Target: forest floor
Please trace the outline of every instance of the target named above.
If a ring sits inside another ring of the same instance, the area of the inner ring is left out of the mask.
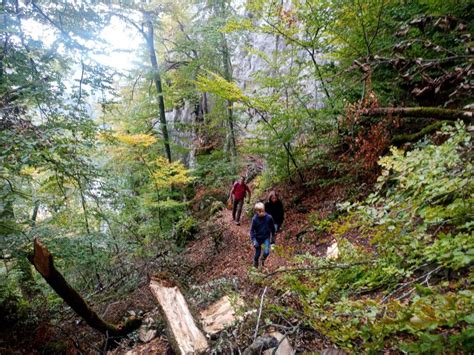
[[[233,223],[231,211],[226,209],[219,212],[201,225],[200,231],[194,240],[188,243],[184,251],[176,257],[182,268],[178,273],[182,278],[184,274],[187,282],[195,287],[205,287],[221,280],[231,280],[236,286],[235,290],[248,305],[254,304],[263,291],[263,286],[256,284],[254,279],[255,275],[266,276],[282,267],[290,267],[294,256],[307,253],[316,256],[325,257],[328,246],[334,241],[329,233],[316,233],[311,227],[311,219],[323,219],[335,211],[337,203],[347,200],[350,188],[347,184],[333,184],[324,187],[316,185],[310,188],[288,183],[275,187],[285,205],[285,221],[282,229],[277,235],[276,242],[264,267],[257,270],[252,266],[254,251],[249,234],[253,206],[245,202],[239,227]],[[131,349],[134,354],[171,352],[171,349],[163,334],[149,343],[140,345]],[[315,336],[314,332],[309,332],[305,339],[300,340],[305,343],[302,349],[312,350],[330,347],[325,339]],[[198,304],[194,303],[195,308],[201,311],[206,303]],[[122,346],[114,353],[123,353],[128,349]],[[272,296],[270,292],[267,296],[269,303]],[[257,196],[260,201],[266,196]]]
[[[290,183],[274,187],[285,205],[285,220],[282,230],[277,234],[276,241],[264,266],[256,270],[253,266],[254,248],[249,237],[250,223],[253,213],[253,205],[245,202],[240,225],[235,225],[232,219],[232,212],[225,208],[203,225],[196,239],[188,244],[185,250],[180,257],[190,280],[194,285],[201,286],[214,283],[220,280],[230,280],[237,287],[233,288],[248,305],[256,304],[262,293],[264,286],[255,282],[255,278],[272,277],[273,272],[283,267],[292,267],[292,261],[295,256],[308,253],[314,256],[325,257],[328,247],[335,241],[330,233],[318,233],[312,228],[314,220],[320,220],[325,218],[336,211],[337,204],[347,200],[349,196],[351,186],[341,183],[328,186],[314,186],[310,188]],[[299,342],[300,350],[309,350],[324,349],[332,346],[313,332]],[[357,235],[346,236],[358,245]],[[266,301],[272,303],[271,298],[274,296],[270,290]],[[367,192],[364,185],[358,192],[363,194]],[[259,200],[265,200],[265,195],[257,196]]]
[[[314,256],[325,256],[327,249],[334,241],[329,233],[317,233],[311,227],[313,221],[325,218],[336,211],[337,203],[346,201],[351,193],[351,186],[343,183],[334,183],[327,186],[314,185],[310,188],[296,184],[289,183],[274,186],[285,206],[285,219],[282,230],[277,234],[276,242],[264,267],[257,270],[252,266],[254,251],[249,235],[250,222],[253,206],[245,203],[240,226],[233,224],[231,211],[226,209],[219,212],[201,225],[200,231],[194,240],[188,243],[184,251],[176,256],[176,265],[182,265],[181,269],[176,271],[181,278],[184,274],[188,284],[198,287],[208,285],[220,280],[232,280],[240,297],[249,304],[254,304],[261,294],[263,287],[255,282],[254,276],[265,276],[282,267],[290,267],[292,258],[297,255],[308,253]],[[28,334],[19,335],[16,343],[25,341],[23,351],[16,353],[39,353],[34,349],[42,349],[45,342],[57,342],[58,348],[49,348],[49,352],[79,353],[87,348],[94,352],[103,352],[101,336],[72,314],[68,319],[55,326],[45,322]],[[157,305],[146,284],[122,300],[110,304],[95,306],[106,320],[116,323],[120,322],[124,314],[131,309],[139,309],[144,313],[145,317],[156,313]],[[160,331],[154,340],[148,343],[135,346],[136,342],[130,339],[122,343],[112,352],[122,354],[129,350],[136,354],[157,353],[169,353],[171,349],[164,333]],[[328,346],[323,339],[316,339],[312,333],[304,349],[320,349]],[[5,344],[4,350],[15,348],[14,344]],[[359,188],[358,193],[365,194],[364,189]],[[357,242],[357,236],[347,236]],[[262,201],[266,196],[256,196]],[[35,345],[30,341],[35,338]],[[203,303],[195,308],[200,309]],[[271,299],[271,293],[266,296]]]
[[[285,219],[282,230],[277,233],[276,242],[264,266],[260,271],[265,274],[270,273],[281,267],[286,267],[291,264],[291,260],[295,255],[307,253],[317,256],[324,256],[328,247],[333,241],[331,235],[326,233],[317,233],[311,227],[311,218],[322,219],[335,211],[337,203],[345,201],[347,194],[347,186],[341,184],[323,188],[304,189],[296,185],[283,185],[276,187],[284,204],[285,210]],[[223,210],[210,221],[214,229],[219,229],[221,234],[220,238],[217,242],[214,235],[208,234],[209,228],[205,228],[195,241],[190,242],[182,256],[189,265],[195,281],[199,283],[204,283],[221,278],[237,278],[244,289],[253,284],[249,279],[249,272],[252,268],[254,251],[249,234],[252,206],[246,203],[242,214],[240,226],[235,225],[232,220],[232,214],[230,210]]]

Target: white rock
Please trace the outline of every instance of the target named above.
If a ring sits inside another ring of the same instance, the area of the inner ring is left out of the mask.
[[[276,350],[275,354],[278,355],[291,355],[295,354],[295,352],[291,346],[287,337],[286,337],[282,334],[278,332],[273,332],[268,335],[270,335],[274,337],[280,342],[278,347]],[[265,355],[271,355],[275,349],[276,348],[271,348],[266,350],[262,353]]]
[[[337,259],[339,256],[338,242],[334,242],[331,246],[329,246],[327,250],[326,257],[328,259]]]

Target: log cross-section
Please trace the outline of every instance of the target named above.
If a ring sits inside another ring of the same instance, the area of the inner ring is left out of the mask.
[[[164,317],[167,323],[168,336],[171,338],[170,342],[174,349],[179,354],[189,354],[202,353],[208,348],[208,344],[204,335],[197,326],[186,302],[184,297],[180,291],[176,286],[169,287],[158,281],[152,280],[150,283],[150,289],[155,296],[159,304]]]

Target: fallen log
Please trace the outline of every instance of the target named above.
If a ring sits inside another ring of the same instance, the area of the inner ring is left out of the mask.
[[[467,110],[446,109],[437,107],[387,107],[383,108],[373,108],[360,110],[360,112],[363,116],[372,117],[390,116],[388,115],[403,117],[426,118],[449,120],[455,120],[459,119],[467,121],[471,121],[474,116],[474,112]]]
[[[28,256],[29,260],[46,281],[61,298],[80,316],[85,320],[88,325],[102,333],[109,336],[123,336],[137,329],[141,323],[140,319],[133,317],[129,318],[123,325],[115,325],[107,322],[97,315],[95,311],[91,309],[85,300],[80,296],[78,292],[71,287],[60,272],[56,268],[54,264],[53,257],[47,248],[41,242],[38,237],[34,239],[34,253]]]
[[[176,353],[181,354],[187,354],[202,353],[208,348],[208,344],[204,335],[196,324],[184,297],[178,287],[166,280],[152,280],[150,283],[150,289],[156,298],[161,309],[162,314],[167,324],[167,332],[170,343]]]
[[[442,120],[441,121],[437,121],[425,127],[419,131],[414,133],[408,134],[400,134],[393,137],[391,142],[396,145],[398,144],[417,141],[422,138],[426,135],[430,134],[441,128],[443,124],[453,124],[453,121]]]

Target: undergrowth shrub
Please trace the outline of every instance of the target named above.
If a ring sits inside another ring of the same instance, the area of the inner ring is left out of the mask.
[[[180,219],[176,225],[174,233],[176,245],[179,247],[184,247],[186,243],[192,240],[199,229],[197,221],[191,216],[190,216]]]
[[[228,160],[225,152],[221,150],[214,150],[209,154],[197,156],[197,165],[193,172],[193,176],[195,176],[197,182],[208,188],[222,188],[227,189],[230,184],[238,178],[239,164]]]
[[[359,352],[399,351],[433,353],[460,352],[471,353],[474,349],[474,300],[473,283],[474,239],[472,235],[473,199],[474,188],[471,137],[462,123],[456,123],[455,127],[444,127],[441,133],[449,137],[443,144],[435,145],[429,142],[422,142],[409,153],[392,147],[391,154],[378,160],[383,171],[378,179],[376,191],[362,202],[344,205],[347,213],[334,221],[314,221],[329,231],[339,244],[339,257],[337,261],[306,255],[296,257],[294,262],[303,266],[298,271],[285,273],[273,283],[284,293],[288,288],[297,301],[297,305],[282,304],[283,307],[295,307],[302,310],[299,316],[303,321],[348,351]]]

